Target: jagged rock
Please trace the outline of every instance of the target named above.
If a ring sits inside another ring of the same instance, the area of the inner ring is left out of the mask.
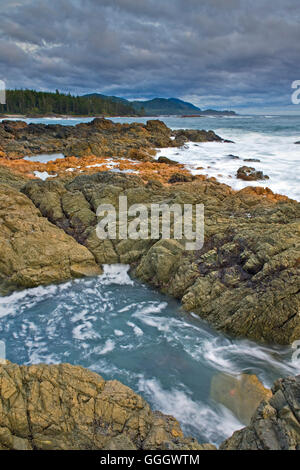
[[[146,162],[151,162],[155,161],[153,157],[147,152],[141,149],[131,149],[128,153],[128,158],[131,159]]]
[[[29,450],[135,450],[139,449],[196,450],[214,449],[213,445],[205,444],[201,445],[195,439],[184,437],[179,424],[172,416],[167,416],[157,411],[153,412],[147,402],[129,388],[116,380],[106,381],[99,375],[83,368],[67,364],[20,366],[8,362],[0,366],[0,449]]]
[[[170,178],[168,182],[172,184],[174,183],[183,182],[188,182],[193,180],[193,176],[191,175],[187,175],[180,173],[174,173]]]
[[[160,156],[157,160],[158,163],[163,163],[169,165],[173,165],[177,166],[181,165],[177,162],[164,156]]]
[[[222,138],[216,134],[211,130],[210,131],[191,129],[181,129],[173,131],[173,135],[175,136],[175,142],[184,139],[184,141],[200,142],[213,141],[218,141],[222,142]]]
[[[242,423],[247,425],[249,424],[253,414],[262,400],[270,398],[272,394],[270,390],[264,387],[257,377],[256,375],[243,374],[237,377],[220,373],[212,377],[210,397],[230,409]]]
[[[48,181],[31,181],[23,189],[45,216],[89,249],[94,255],[98,263],[130,263],[135,274],[142,280],[182,300],[183,307],[198,314],[217,328],[235,336],[247,337],[255,340],[287,344],[300,337],[300,278],[299,274],[300,258],[300,204],[285,197],[274,195],[269,189],[249,187],[237,192],[222,184],[210,181],[196,181],[167,186],[152,183],[145,184],[139,177],[106,172],[90,175],[82,175],[67,183]],[[205,207],[205,242],[201,251],[193,252],[186,251],[180,240],[99,240],[95,232],[97,220],[95,213],[99,204],[110,203],[118,207],[119,195],[128,196],[128,204],[143,203],[148,207],[153,203],[203,203]]]
[[[300,376],[296,376],[278,380],[274,385],[272,389],[272,397],[261,402],[253,416],[250,425],[243,429],[236,432],[220,446],[221,450],[300,450]]]
[[[0,184],[0,291],[5,293],[17,288],[31,287],[63,281],[76,277],[101,274],[101,270],[97,265],[93,256],[85,247],[80,245],[71,237],[44,218],[28,197],[8,185]]]
[[[186,183],[189,181],[193,181],[193,179],[194,179],[192,175],[185,175],[181,173],[173,173],[173,174],[169,180],[168,183],[172,184],[175,183]]]
[[[264,172],[255,170],[255,168],[246,166],[241,166],[237,171],[237,178],[242,180],[249,181],[264,180],[269,179],[269,176],[263,174],[263,173]]]
[[[134,151],[137,151],[136,156],[144,161],[147,153],[147,161],[151,161],[151,157],[157,147],[169,147],[178,145],[171,139],[172,131],[160,120],[149,120],[146,125],[139,123],[125,124],[115,123],[109,120],[97,118],[88,123],[81,123],[75,126],[35,124],[27,124],[22,121],[4,121],[0,123],[1,155],[13,159],[19,159],[26,155],[34,155],[42,153],[62,153],[67,156],[83,157],[90,156],[126,156],[130,155],[134,159]],[[191,131],[191,138],[201,141],[222,140],[211,131]],[[181,131],[185,133],[189,131]]]

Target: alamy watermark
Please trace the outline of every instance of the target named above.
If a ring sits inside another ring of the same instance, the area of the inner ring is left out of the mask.
[[[299,364],[300,366],[300,340],[297,340],[292,343],[292,349],[295,350],[292,355],[292,361]]]
[[[0,340],[0,366],[2,363],[2,365],[6,363],[6,345],[4,341]]]
[[[300,104],[300,80],[296,80],[292,82],[291,88],[296,90],[292,93],[291,99],[292,103],[296,105]]]
[[[134,204],[128,207],[127,196],[120,196],[119,201],[118,210],[111,204],[103,204],[98,207],[97,212],[97,216],[101,218],[96,228],[97,237],[102,240],[109,239],[153,240],[166,239],[185,240],[185,250],[199,250],[203,247],[204,241],[204,204],[179,204],[175,203],[170,205],[165,203],[159,204]]]
[[[0,104],[5,105],[6,103],[6,89],[5,82],[2,80],[0,80]]]

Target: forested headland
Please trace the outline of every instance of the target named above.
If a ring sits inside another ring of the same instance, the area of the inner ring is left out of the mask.
[[[30,90],[6,90],[6,105],[0,105],[0,114],[18,114],[31,116],[32,115],[69,115],[92,116],[99,115],[110,116],[139,115],[140,113],[124,100],[126,102],[115,101],[108,98],[102,98],[98,96],[74,96],[70,94],[59,93],[58,89],[55,93]]]

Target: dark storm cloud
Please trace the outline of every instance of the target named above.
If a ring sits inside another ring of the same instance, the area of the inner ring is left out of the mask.
[[[300,79],[299,55],[300,33],[299,23],[300,17],[299,0],[203,0],[90,0],[0,0],[1,9],[0,38],[0,64],[1,78],[5,79],[9,87],[35,87],[41,89],[60,89],[77,93],[96,91],[124,96],[130,98],[161,96],[176,96],[188,99],[203,107],[211,106],[239,108],[245,106],[255,107],[272,105],[277,106],[290,105],[291,81]]]

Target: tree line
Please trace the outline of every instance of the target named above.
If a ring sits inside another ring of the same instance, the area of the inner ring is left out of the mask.
[[[74,96],[70,94],[66,94],[60,93],[57,89],[55,93],[49,92],[43,92],[25,89],[27,90],[6,90],[6,105],[0,105],[0,114],[7,114],[43,115],[59,114],[74,115],[84,115],[91,116],[96,115],[113,116],[136,115],[140,114],[130,105],[126,103],[111,100],[108,98],[102,98],[98,96]]]

